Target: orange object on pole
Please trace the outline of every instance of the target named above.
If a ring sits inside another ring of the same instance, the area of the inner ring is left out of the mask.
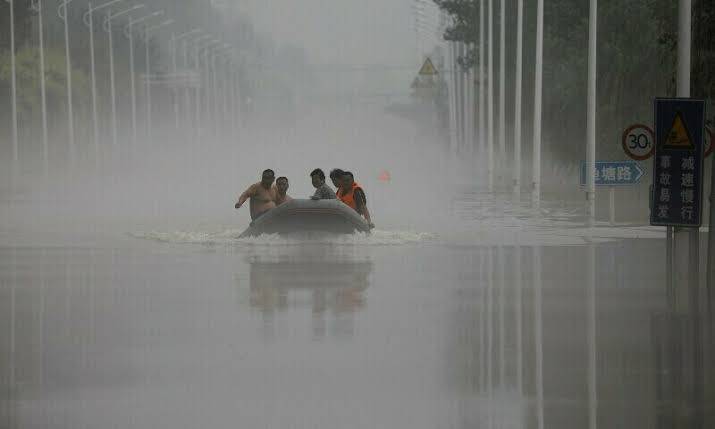
[[[389,182],[391,179],[390,173],[386,170],[383,170],[378,177],[378,180],[382,182]]]

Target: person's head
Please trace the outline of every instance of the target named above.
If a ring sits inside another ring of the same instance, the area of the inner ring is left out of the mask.
[[[341,184],[343,188],[348,189],[353,185],[354,181],[354,177],[352,173],[348,171],[344,171],[341,177]]]
[[[316,189],[325,183],[325,175],[321,168],[316,168],[310,173],[311,181],[312,179],[312,184]]]
[[[264,187],[269,188],[273,183],[275,178],[275,174],[273,170],[271,169],[267,169],[263,171],[262,176],[261,183]]]
[[[276,179],[276,187],[278,191],[282,194],[286,193],[289,187],[289,183],[287,178],[283,176]]]
[[[330,172],[330,176],[331,180],[336,188],[339,188],[341,184],[344,171],[338,168],[335,169],[334,169]]]

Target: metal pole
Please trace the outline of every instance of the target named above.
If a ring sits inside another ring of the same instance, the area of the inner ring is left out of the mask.
[[[505,40],[505,0],[500,0],[500,43],[499,47],[500,59],[499,96],[499,154],[499,159],[497,165],[499,169],[498,174],[500,185],[501,186],[503,181],[502,178],[505,177],[506,161],[506,145],[505,128],[506,124],[505,101],[505,53],[506,49]]]
[[[590,0],[589,21],[588,75],[587,118],[587,141],[586,164],[587,173],[586,177],[587,181],[587,206],[588,226],[591,227],[595,224],[595,201],[596,195],[594,170],[595,172],[596,138],[596,74],[597,52],[597,0]]]
[[[10,8],[10,41],[11,79],[11,99],[12,121],[12,133],[13,159],[14,165],[17,169],[19,158],[18,135],[17,99],[16,65],[14,17],[14,0],[8,0]]]
[[[90,40],[90,53],[91,75],[91,85],[92,107],[93,129],[93,133],[95,152],[95,161],[99,163],[99,139],[98,118],[97,105],[96,82],[95,64],[94,45],[93,14],[92,4],[90,1],[88,4],[89,9],[88,12]]]
[[[48,141],[47,118],[46,91],[45,65],[44,50],[43,18],[42,5],[42,0],[36,0],[36,3],[31,6],[36,10],[38,15],[39,39],[40,79],[41,101],[42,140],[43,148],[43,171],[45,178],[49,175],[49,146]]]
[[[613,186],[609,187],[609,222],[612,227],[615,223],[615,189]]]
[[[488,186],[489,192],[494,192],[494,131],[493,127],[494,123],[494,99],[493,70],[493,20],[494,16],[493,7],[493,0],[488,0],[488,33],[487,37],[488,49],[488,64],[487,83],[488,87],[487,104],[488,122],[487,126],[488,134],[487,140],[488,150]]]
[[[523,0],[517,0],[517,35],[516,58],[515,95],[514,132],[514,155],[513,178],[513,190],[516,201],[519,201],[521,188],[521,146],[522,116],[522,92],[523,36]]]
[[[150,143],[152,139],[151,106],[151,96],[150,73],[151,72],[150,65],[149,35],[148,28],[145,28],[144,43],[145,41],[145,91],[146,113],[146,125],[147,139]]]
[[[485,42],[484,37],[485,33],[484,28],[484,0],[480,0],[479,13],[479,86],[479,124],[480,152],[484,153],[486,146],[486,133],[485,108],[486,96],[485,92],[486,88],[485,77],[485,59],[484,50]]]
[[[200,49],[197,44],[195,55],[195,64],[199,82],[198,83],[195,89],[195,95],[194,99],[195,105],[195,127],[196,137],[200,137],[199,131],[201,115],[201,75],[200,71],[201,67],[200,58]]]
[[[177,70],[178,72],[176,49],[176,33],[172,31],[171,40],[171,49],[172,71],[175,81],[177,78]],[[178,91],[177,89],[172,89],[172,101],[174,110],[175,122],[175,129],[178,133],[180,123],[179,118]]]
[[[543,311],[542,302],[542,282],[541,247],[534,246],[532,249],[533,262],[533,266],[532,270],[533,274],[534,290],[533,305],[534,311],[533,316],[535,352],[535,367],[536,411],[537,429],[544,429],[544,413],[543,350],[543,319],[542,315]]]
[[[532,174],[532,205],[534,209],[538,210],[540,206],[541,146],[542,134],[542,95],[543,73],[543,30],[544,0],[537,0],[537,17],[536,40],[535,77],[534,106],[533,141]]]
[[[184,90],[184,105],[186,116],[185,120],[186,120],[185,126],[190,128],[191,120],[190,94],[189,86],[190,85],[186,84]],[[188,41],[183,39],[182,44],[183,67],[186,73],[189,69],[188,60]]]
[[[213,82],[213,112],[214,134],[218,139],[219,133],[220,122],[219,119],[219,108],[218,85],[216,65],[216,54],[211,55],[212,80]]]
[[[109,10],[106,15],[107,29],[108,33],[109,49],[110,85],[111,105],[112,123],[111,121],[112,133],[112,141],[113,147],[117,147],[117,128],[116,105],[115,73],[114,70],[113,43],[113,38],[111,17],[111,13]]]
[[[66,76],[67,82],[66,86],[67,92],[67,110],[69,159],[70,167],[74,167],[75,155],[75,144],[73,107],[72,78],[71,55],[70,51],[67,9],[68,3],[73,0],[65,0],[60,6],[58,10],[60,17],[64,22],[64,29],[66,64]]]
[[[128,30],[127,35],[129,43],[130,82],[131,92],[131,110],[132,132],[132,139],[133,149],[137,148],[137,116],[136,95],[135,72],[134,50],[133,29],[133,22],[130,17],[127,28]]]

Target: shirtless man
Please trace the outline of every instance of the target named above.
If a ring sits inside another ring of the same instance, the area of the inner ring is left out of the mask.
[[[243,205],[246,200],[250,198],[250,211],[251,219],[254,220],[264,214],[269,210],[276,207],[275,200],[275,190],[272,186],[276,174],[270,168],[263,171],[261,181],[252,185],[244,192],[240,196],[235,206],[237,210]]]
[[[277,206],[289,202],[293,200],[288,194],[287,196],[287,191],[289,187],[289,183],[287,178],[282,176],[276,179],[275,190],[275,197],[274,201]]]

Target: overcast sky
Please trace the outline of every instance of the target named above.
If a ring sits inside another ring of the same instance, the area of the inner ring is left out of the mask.
[[[237,2],[239,9],[253,20],[257,31],[269,33],[278,44],[291,41],[304,47],[311,62],[327,64],[375,64],[398,65],[413,64],[417,59],[414,17],[411,0],[232,0]]]

